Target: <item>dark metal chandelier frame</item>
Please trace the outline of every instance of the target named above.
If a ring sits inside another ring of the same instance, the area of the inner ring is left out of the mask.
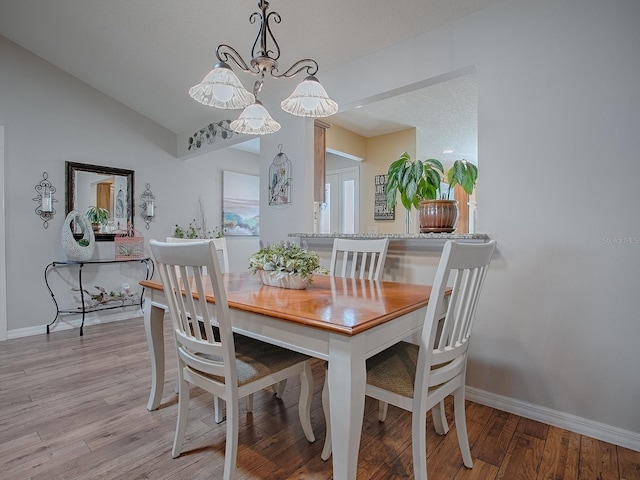
[[[268,13],[269,3],[265,0],[260,0],[258,6],[262,12],[253,12],[249,18],[251,25],[260,20],[260,28],[252,49],[252,58],[249,65],[245,62],[240,54],[232,47],[226,44],[220,44],[216,50],[216,56],[222,62],[227,63],[230,59],[243,71],[256,75],[261,75],[261,80],[255,88],[260,89],[265,72],[269,72],[274,78],[290,78],[306,70],[307,75],[315,76],[318,71],[318,65],[316,61],[308,58],[299,60],[283,73],[278,73],[278,60],[280,56],[280,47],[274,36],[269,23],[272,19],[276,23],[281,23],[281,16],[275,11]],[[268,48],[269,38],[272,42],[275,48]]]

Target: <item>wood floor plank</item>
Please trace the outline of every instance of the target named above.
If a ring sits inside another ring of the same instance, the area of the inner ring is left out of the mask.
[[[538,474],[537,480],[578,480],[578,471],[580,447],[580,435],[557,427],[550,426],[548,430],[544,451]]]
[[[545,442],[541,439],[524,433],[517,432],[512,439],[506,455],[500,467],[496,480],[536,480],[539,465],[543,455]]]
[[[518,423],[519,417],[499,410],[494,410],[482,433],[480,435],[473,446],[475,456],[485,462],[497,466],[501,466]]]
[[[495,466],[478,459],[474,459],[473,469],[461,468],[455,477],[448,477],[454,480],[493,480],[497,475],[499,468]],[[432,479],[435,480],[447,480],[443,477],[440,479]]]
[[[591,478],[599,480],[618,480],[620,477],[618,469],[617,451],[615,446],[598,440],[583,436],[581,440],[580,455],[579,478],[582,480]]]
[[[165,322],[166,370],[161,408],[152,412],[145,410],[151,382],[150,365],[142,317],[119,322],[91,325],[80,338],[76,329],[0,342],[0,479],[5,480],[185,480],[220,478],[223,467],[226,423],[214,423],[211,395],[193,387],[183,454],[174,460],[171,456],[177,410],[177,395],[175,391],[176,361],[170,322]],[[427,448],[429,480],[487,480],[531,478],[538,480],[640,480],[640,453],[526,419],[471,402],[466,402],[467,424],[474,469],[462,467],[451,401],[447,400],[445,412],[451,429],[446,436],[436,435],[430,414],[427,423]],[[312,424],[317,440],[309,444],[302,431],[297,412],[299,381],[290,380],[282,400],[277,400],[268,389],[255,395],[253,413],[248,415],[241,401],[237,480],[305,479],[320,480],[332,479],[332,463],[320,460],[325,431],[321,399],[325,362],[313,361],[314,393],[312,404]],[[377,402],[366,399],[357,480],[381,480],[413,478],[410,414],[391,406],[385,423],[377,422]],[[537,467],[537,477],[530,477]]]
[[[633,480],[640,479],[640,455],[636,452],[626,448],[618,446],[617,451],[619,468],[620,480]]]
[[[437,479],[445,480],[452,479],[459,474],[461,469],[467,469],[464,466],[457,436],[457,429],[455,424],[450,423],[451,428],[444,438],[443,442],[431,453],[427,450],[428,455],[427,462],[427,471],[430,479],[439,480]],[[474,445],[485,427],[485,423],[479,423],[475,421],[470,421],[468,415],[467,424],[467,430],[474,468],[476,463],[484,463],[476,458]],[[484,417],[480,416],[478,420],[488,421],[489,416]],[[495,471],[499,469],[496,466]]]

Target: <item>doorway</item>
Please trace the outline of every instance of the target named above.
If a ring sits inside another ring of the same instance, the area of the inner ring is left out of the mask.
[[[320,211],[319,219],[320,233],[359,233],[359,167],[352,167],[343,169],[327,171],[325,178],[325,203]]]

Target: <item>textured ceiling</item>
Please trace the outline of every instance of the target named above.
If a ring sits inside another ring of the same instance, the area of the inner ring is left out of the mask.
[[[249,23],[249,15],[257,9],[257,0],[191,0],[187,1],[162,0],[0,0],[0,34],[74,76],[176,133],[186,132],[212,121],[212,111],[187,97],[187,90],[208,72],[215,60],[214,50],[219,43],[226,43],[235,47],[247,58],[258,27]],[[282,17],[282,23],[273,25],[274,34],[282,49],[281,64],[287,66],[300,58],[313,57],[320,65],[320,79],[322,72],[425,32],[487,6],[495,0],[396,0],[392,2],[374,2],[363,0],[326,0],[321,2],[308,0],[271,0],[271,11],[277,11]],[[400,119],[411,126],[414,116],[408,112],[417,101],[405,99],[405,108],[401,117],[376,107],[377,114],[395,123]],[[369,135],[380,130],[380,123],[365,130],[361,112],[343,119],[347,124],[360,116],[360,133]],[[442,89],[459,99],[467,94],[454,89],[465,85]],[[428,109],[433,111],[439,100],[431,98]],[[249,86],[253,77],[245,76],[242,80]],[[392,102],[387,108],[396,107]]]

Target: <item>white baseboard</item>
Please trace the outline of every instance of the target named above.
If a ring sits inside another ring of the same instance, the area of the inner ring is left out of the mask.
[[[115,313],[103,314],[99,316],[95,315],[86,315],[84,325],[85,330],[89,326],[142,317],[144,312],[137,306],[136,310],[124,311],[120,311]],[[68,316],[64,315],[59,317],[57,321],[50,327],[50,332],[60,331],[72,329],[79,329],[82,322],[82,317]],[[39,326],[29,327],[18,329],[8,330],[8,339],[19,338],[46,333],[46,324]]]
[[[471,401],[534,420],[616,445],[640,452],[640,434],[572,415],[489,392],[475,388],[466,386],[466,398]]]

